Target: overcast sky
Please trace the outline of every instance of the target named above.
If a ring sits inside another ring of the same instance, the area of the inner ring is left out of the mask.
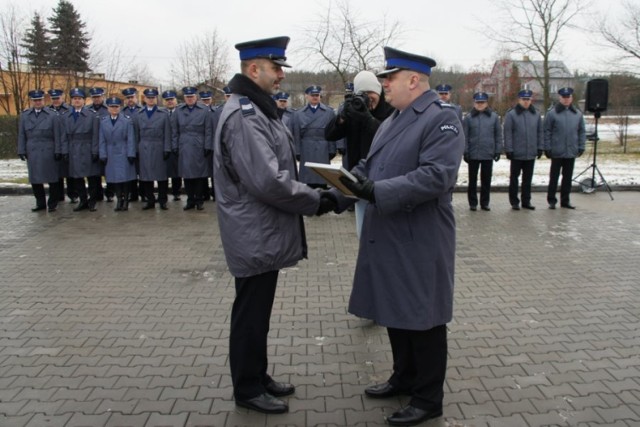
[[[215,1],[211,0],[111,0],[101,1],[71,0],[93,36],[93,42],[105,45],[121,44],[127,60],[147,63],[153,75],[162,83],[167,83],[170,75],[170,62],[175,58],[178,45],[185,40],[215,28],[228,45],[233,72],[237,70],[237,53],[233,46],[237,42],[282,35],[291,36],[288,54],[290,63],[297,69],[308,69],[309,59],[295,50],[302,46],[305,30],[320,16],[326,13],[330,0],[298,0],[292,1],[238,0]],[[463,70],[477,68],[489,70],[501,49],[481,34],[484,30],[500,23],[494,1],[486,0],[351,0],[350,6],[355,16],[367,21],[380,20],[385,17],[389,21],[399,21],[403,28],[402,38],[392,47],[434,57],[439,65],[447,68],[455,66]],[[612,70],[614,51],[597,46],[584,31],[568,29],[564,34],[562,48],[554,59],[564,60],[570,70],[599,72]],[[58,2],[54,0],[0,0],[1,9],[13,3],[30,18],[35,10],[48,17]],[[591,18],[576,19],[576,24],[582,26],[595,16],[610,16],[615,19],[620,19],[622,0],[610,0],[606,2],[593,2],[590,7]]]

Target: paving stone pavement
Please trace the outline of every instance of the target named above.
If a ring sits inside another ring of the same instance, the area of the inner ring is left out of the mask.
[[[392,360],[385,329],[346,313],[357,248],[353,213],[306,218],[310,259],[282,272],[271,323],[270,362],[274,377],[297,385],[288,414],[267,416],[234,407],[228,364],[228,327],[233,288],[220,245],[214,206],[210,201],[203,212],[183,212],[179,202],[170,203],[170,211],[141,211],[142,203],[132,203],[129,212],[114,213],[112,204],[100,203],[97,212],[72,213],[73,204],[62,204],[57,213],[31,213],[32,196],[0,196],[0,426],[381,426],[388,415],[407,401],[407,397],[373,401],[363,396],[363,387],[388,378]],[[469,212],[464,194],[454,194],[458,227],[458,248],[454,321],[449,326],[449,357],[444,418],[428,424],[435,426],[640,426],[640,192],[616,192],[612,202],[604,192],[573,195],[577,210],[547,210],[543,193],[534,193],[535,212],[511,210],[505,193],[494,194],[491,212]]]

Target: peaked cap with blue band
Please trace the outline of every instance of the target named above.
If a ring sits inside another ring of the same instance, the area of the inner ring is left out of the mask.
[[[286,61],[286,57],[285,52],[290,39],[290,38],[285,36],[266,39],[254,40],[236,44],[235,47],[239,52],[241,60],[248,60],[256,58],[268,59],[278,65],[285,67],[292,67]]]
[[[149,97],[157,97],[159,92],[158,91],[156,88],[148,88],[143,91],[144,96]]]
[[[95,96],[103,96],[104,94],[104,89],[100,87],[93,87],[95,88],[91,88],[89,92],[92,97]]]
[[[33,100],[43,99],[45,94],[43,90],[37,89],[36,90],[32,90],[28,92],[28,97]]]
[[[50,89],[49,91],[48,89],[48,94],[49,94],[51,98],[59,98],[63,95],[63,91],[59,89]]]
[[[196,87],[191,86],[187,86],[187,87],[182,88],[183,95],[189,96],[192,95],[196,95],[198,91]]]
[[[199,94],[200,99],[211,99],[212,97],[212,92],[210,91],[200,91]]]
[[[385,70],[377,74],[377,77],[384,77],[390,74],[403,70],[412,70],[423,74],[430,75],[432,67],[436,67],[436,61],[428,57],[416,55],[389,47],[384,47],[385,61]]]
[[[570,87],[563,87],[558,90],[558,94],[562,97],[567,97],[571,96],[574,92],[574,89]]]
[[[71,98],[77,97],[86,98],[85,93],[82,89],[78,88],[72,88],[69,94]]]
[[[489,98],[488,94],[485,92],[477,92],[473,94],[473,98],[474,102],[487,102]]]
[[[171,90],[167,90],[162,93],[162,98],[166,100],[167,99],[177,98],[177,94],[175,91]]]
[[[438,84],[440,85],[436,86],[436,92],[441,93],[448,93],[452,90],[452,86],[448,84]]]
[[[105,104],[108,106],[113,106],[115,105],[120,106],[122,105],[122,101],[120,98],[116,97],[110,97],[106,99]]]
[[[134,87],[129,87],[131,88],[126,88],[122,90],[122,95],[126,96],[126,97],[130,96],[134,96],[137,92],[137,89]]]
[[[528,99],[532,98],[533,94],[532,90],[524,89],[518,92],[518,98],[527,99]]]

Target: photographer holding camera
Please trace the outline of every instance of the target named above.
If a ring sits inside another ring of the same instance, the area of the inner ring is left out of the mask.
[[[385,100],[381,85],[376,76],[371,71],[361,71],[354,77],[354,94],[345,96],[345,101],[336,115],[325,128],[325,138],[330,141],[336,141],[345,138],[347,163],[346,169],[351,170],[361,159],[366,158],[375,134],[379,126],[395,110]],[[356,205],[356,219],[358,234],[359,236],[365,207],[367,202],[361,200]]]

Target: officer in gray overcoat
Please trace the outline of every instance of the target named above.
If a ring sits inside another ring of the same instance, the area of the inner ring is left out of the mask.
[[[94,212],[98,194],[98,188],[100,184],[100,178],[101,168],[99,160],[99,127],[100,119],[92,112],[88,108],[84,108],[85,96],[84,91],[78,88],[73,88],[70,92],[71,108],[69,113],[61,117],[62,125],[62,131],[61,140],[63,157],[68,155],[69,163],[69,175],[73,181],[74,187],[78,193],[81,202],[73,211],[81,211],[87,209]],[[84,178],[87,178],[89,187],[88,196]]]
[[[117,205],[114,211],[128,211],[129,195],[129,184],[135,177],[136,142],[132,120],[121,112],[122,100],[116,97],[109,97],[106,102],[109,110],[109,116],[100,119],[99,138],[99,155],[101,160],[105,165],[105,176],[108,184],[111,184],[117,199]]]
[[[293,117],[296,111],[288,106],[290,96],[289,93],[280,91],[274,95],[274,99],[279,109],[279,114],[281,114],[281,119],[283,123],[290,131],[293,135]]]
[[[215,133],[215,127],[217,123],[217,119],[215,113],[217,108],[213,103],[213,95],[212,91],[208,90],[203,90],[198,93],[199,98],[201,103],[207,106],[211,110],[212,132]],[[208,200],[212,199],[215,200],[215,196],[213,184],[209,185],[209,179],[213,182],[213,161],[207,161],[208,172],[208,176],[204,181],[204,187],[203,194],[204,200]]]
[[[59,200],[59,186],[60,168],[59,163],[62,159],[60,139],[60,122],[56,113],[44,106],[44,92],[40,90],[31,90],[28,95],[32,106],[22,112],[19,119],[18,152],[20,159],[27,162],[29,181],[32,186],[33,193],[36,199],[36,206],[31,210],[35,212],[48,208],[49,212],[56,211]],[[49,191],[49,197],[46,201],[44,183],[48,183]]]
[[[556,193],[560,174],[562,171],[561,194],[561,207],[569,209],[576,209],[570,202],[570,197],[573,171],[576,157],[580,157],[584,153],[586,140],[585,123],[582,112],[573,105],[573,88],[565,87],[558,90],[559,102],[546,113],[543,124],[544,132],[544,147],[546,157],[551,159],[549,184],[547,194],[547,199],[550,209],[556,209],[557,197]]]
[[[388,417],[387,422],[392,425],[413,425],[442,415],[447,355],[447,323],[452,321],[456,235],[452,196],[464,148],[464,139],[456,109],[440,100],[435,92],[429,89],[429,76],[435,63],[433,59],[385,47],[386,69],[377,75],[384,77],[383,88],[387,102],[398,110],[380,125],[367,157],[351,170],[359,182],[343,181],[358,197],[369,202],[365,212],[352,291],[349,303],[349,312],[363,318],[373,319],[376,323],[387,328],[393,356],[393,373],[387,382],[366,387],[365,394],[372,398],[385,398],[402,394],[411,395],[407,406]],[[340,211],[349,204],[346,198],[339,196]]]
[[[435,89],[439,96],[442,101],[451,105],[456,111],[461,122],[463,121],[463,115],[461,106],[452,102],[451,101],[451,92],[453,88],[450,84],[438,84]]]
[[[132,119],[138,111],[142,108],[138,102],[138,90],[134,87],[130,87],[122,90],[122,94],[124,98],[123,106],[120,112]],[[145,193],[142,189],[142,185],[139,179],[140,170],[139,157],[136,156],[135,164],[136,172],[136,178],[129,184],[129,201],[136,201],[140,198],[144,201],[146,201]]]
[[[91,103],[87,108],[100,118],[110,115],[108,109],[104,103],[104,98],[105,90],[100,87],[94,87],[89,90],[91,99]],[[106,189],[103,189],[102,184],[102,177],[105,173],[103,164],[101,164],[101,177],[100,184],[98,188],[98,201],[102,201],[106,195],[107,202],[111,202],[114,195],[111,186],[107,182]]]
[[[542,121],[540,114],[532,104],[533,91],[524,89],[518,92],[518,103],[505,114],[503,129],[505,154],[510,163],[509,199],[513,210],[520,210],[520,200],[524,209],[535,210],[535,206],[531,205],[531,186],[535,163],[535,159],[542,157],[544,146],[544,139]],[[521,172],[522,174],[521,199],[518,198],[518,181]]]
[[[184,181],[185,188],[187,195],[187,202],[183,210],[188,210],[196,208],[200,210],[204,209],[204,185],[209,173],[208,164],[211,160],[213,145],[212,112],[208,106],[197,102],[197,89],[193,87],[184,87],[183,92],[185,103],[177,107],[171,118],[172,140],[172,150],[178,154],[179,172]]]
[[[488,94],[484,92],[478,92],[473,95],[474,107],[463,119],[464,134],[466,141],[464,159],[468,164],[469,178],[467,195],[470,209],[476,212],[478,203],[477,186],[478,172],[480,171],[481,186],[480,205],[482,210],[489,211],[490,196],[493,162],[499,161],[502,150],[502,129],[499,116],[488,107]]]
[[[178,165],[178,154],[177,150],[174,151],[172,146],[172,152],[166,162],[167,166],[167,175],[171,181],[171,189],[173,197],[173,201],[181,201],[182,179],[179,174]],[[166,90],[162,94],[164,109],[168,113],[171,124],[173,114],[178,104],[176,97],[177,95],[175,91],[171,90]]]
[[[296,157],[300,162],[300,181],[306,183],[313,188],[326,188],[326,182],[320,176],[304,165],[306,161],[329,164],[332,158],[336,155],[337,149],[335,141],[326,141],[325,136],[325,128],[334,117],[334,109],[320,102],[321,86],[313,85],[304,90],[308,105],[295,112],[293,122],[293,134],[296,151]]]
[[[66,181],[66,193],[69,198],[71,203],[77,203],[78,193],[74,186],[74,181],[69,174],[69,165],[68,160],[64,155],[62,159],[59,163],[60,169],[59,173],[60,177],[58,182],[59,186],[58,195],[61,202],[65,200],[65,179]],[[53,111],[57,114],[61,116],[67,113],[71,108],[63,101],[64,92],[59,89],[51,89],[46,92],[50,95],[51,104],[46,107]]]
[[[288,410],[287,403],[277,398],[295,393],[295,386],[274,381],[268,374],[267,340],[279,269],[293,266],[306,255],[306,243],[302,216],[328,212],[336,206],[331,200],[324,198],[325,204],[320,203],[321,195],[295,179],[297,174],[291,135],[278,116],[276,105],[271,95],[277,91],[284,76],[283,67],[287,67],[285,52],[289,37],[278,37],[269,39],[240,43],[235,46],[240,52],[242,74],[236,74],[229,84],[233,93],[223,108],[216,131],[214,155],[214,177],[220,234],[229,270],[234,277],[236,293],[231,313],[231,327],[229,345],[229,361],[236,405],[265,413],[282,413]]]
[[[166,162],[171,154],[171,131],[169,114],[166,110],[158,109],[157,103],[158,90],[153,88],[144,90],[145,106],[133,115],[133,122],[137,145],[137,151],[139,159],[140,171],[139,176],[147,202],[143,210],[153,209],[156,201],[154,193],[154,181],[158,182],[158,200],[161,210],[167,210],[168,179]]]

